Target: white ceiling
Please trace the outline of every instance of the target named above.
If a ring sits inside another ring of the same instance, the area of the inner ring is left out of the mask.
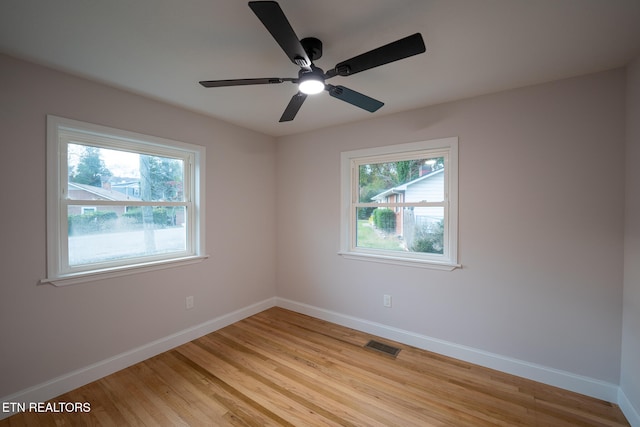
[[[428,48],[426,53],[350,76],[332,78],[329,83],[340,84],[385,102],[385,106],[372,115],[383,115],[468,97],[622,66],[640,55],[640,0],[279,0],[280,5],[300,39],[311,35],[324,41],[324,55],[315,64],[326,70],[343,60],[420,31]],[[32,61],[194,110],[273,136],[281,136],[373,117],[368,113],[323,93],[308,98],[293,122],[278,123],[280,116],[297,88],[294,84],[216,88],[205,89],[196,83],[200,80],[265,77],[297,77],[297,70],[244,1],[230,0],[1,0],[0,5],[0,51]]]

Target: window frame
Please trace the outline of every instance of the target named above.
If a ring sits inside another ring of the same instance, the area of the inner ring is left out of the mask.
[[[338,254],[346,258],[399,265],[451,271],[462,266],[458,262],[458,137],[448,137],[423,141],[341,152],[341,208],[340,249]],[[445,233],[444,237],[445,247],[442,255],[416,252],[402,252],[390,250],[358,247],[356,242],[357,222],[357,207],[380,207],[386,206],[391,208],[395,206],[444,207],[444,215]],[[359,187],[359,165],[428,157],[442,157],[445,156],[444,201],[440,203],[422,202],[405,202],[392,204],[358,202]]]
[[[199,262],[207,258],[205,250],[205,168],[206,151],[205,147],[79,121],[48,115],[47,124],[47,277],[40,282],[61,286]],[[117,206],[134,205],[173,205],[177,203],[186,208],[186,250],[127,259],[72,266],[69,262],[68,207],[80,204]],[[118,201],[74,200],[68,199],[68,162],[67,149],[69,144],[79,144],[114,150],[180,159],[184,161],[184,202],[139,201]]]

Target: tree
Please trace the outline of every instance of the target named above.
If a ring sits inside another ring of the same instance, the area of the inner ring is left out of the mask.
[[[149,201],[153,200],[158,201],[173,201],[182,200],[183,194],[183,165],[181,160],[156,156],[141,155],[140,156],[140,172],[141,196],[143,200]]]
[[[148,201],[152,200],[152,189],[151,162],[152,156],[144,155],[139,155],[140,183],[140,196],[143,201]],[[142,218],[144,234],[145,248],[147,253],[152,253],[156,250],[153,215],[153,206],[142,206]]]
[[[160,157],[150,157],[149,165],[151,180],[151,189],[153,200],[163,200],[168,201],[181,200],[183,196],[183,168],[182,161],[175,159]]]
[[[71,174],[69,178],[71,182],[90,185],[92,186],[101,187],[103,182],[109,179],[113,175],[111,173],[100,156],[100,149],[96,147],[85,146],[75,170],[75,172]]]
[[[407,160],[395,162],[396,169],[397,173],[397,178],[398,184],[402,184],[410,181],[419,177],[420,175],[420,167],[424,164],[424,160],[420,159],[414,159],[412,160]]]
[[[397,174],[395,168],[395,163],[375,163],[373,164],[369,164],[361,165],[359,169],[359,187],[360,189],[359,202],[371,202],[371,196],[375,195],[397,184]]]
[[[143,201],[169,201],[182,200],[183,196],[183,165],[181,160],[156,156],[145,155],[141,154],[139,158],[140,180],[140,196]],[[155,237],[153,231],[157,224],[157,221],[154,217],[154,211],[152,206],[142,206],[142,219],[144,230],[144,236],[147,252],[151,252],[155,251]],[[166,207],[162,211],[166,217],[161,225],[166,227],[167,223],[175,220],[175,207]]]

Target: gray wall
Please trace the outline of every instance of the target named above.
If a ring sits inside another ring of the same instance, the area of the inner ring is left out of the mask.
[[[630,403],[634,405],[636,410],[640,414],[640,261],[640,170],[638,166],[640,162],[640,59],[636,59],[627,69],[627,112],[626,193],[625,232],[624,300],[623,323],[622,362],[620,386]]]
[[[0,55],[0,103],[2,208],[0,212],[0,234],[2,241],[0,300],[0,323],[2,327],[0,354],[0,396],[6,396],[191,327],[275,295],[275,202],[275,142],[272,138],[145,98]],[[47,113],[117,128],[206,146],[207,250],[212,257],[200,264],[58,288],[36,283],[46,276],[45,213],[45,130]],[[194,295],[195,309],[185,311],[186,295]]]
[[[277,139],[122,91],[0,55],[0,128],[3,132],[0,153],[3,202],[0,217],[3,255],[0,259],[0,321],[3,326],[0,350],[0,396],[7,396],[274,296],[369,321],[621,386],[628,400],[638,409],[640,400],[640,270],[638,266],[640,218],[639,176],[635,166],[640,157],[640,61],[625,70],[616,70],[465,100]],[[207,248],[212,257],[201,264],[60,288],[36,283],[45,276],[45,121],[46,113],[207,146]],[[460,137],[460,270],[446,272],[349,260],[339,257],[340,151],[417,141],[448,136]],[[183,299],[194,294],[196,309],[185,311]],[[393,309],[381,306],[384,293],[393,295]]]
[[[615,70],[431,107],[279,139],[278,148],[278,297],[481,350],[617,384],[620,377],[623,261],[625,71]],[[339,256],[340,151],[450,136],[459,136],[459,259],[464,268],[446,272],[344,259]],[[393,308],[382,306],[382,294],[392,294]]]

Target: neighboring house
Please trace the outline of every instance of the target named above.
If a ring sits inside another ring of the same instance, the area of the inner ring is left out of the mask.
[[[139,197],[140,195],[140,180],[123,180],[119,182],[111,182],[111,189],[118,192],[122,193],[128,196]]]
[[[105,183],[104,188],[85,184],[68,182],[68,198],[76,200],[87,200],[87,206],[71,206],[69,213],[73,215],[82,214],[93,211],[102,210],[107,210],[116,212],[119,216],[125,212],[126,208],[122,206],[110,206],[105,209],[100,209],[90,204],[90,200],[104,200],[119,201],[134,200],[139,201],[140,199],[136,197],[126,195],[121,192],[110,189],[109,184]]]
[[[82,200],[87,202],[84,206],[69,206],[69,215],[74,215],[85,214],[90,212],[103,211],[115,212],[119,217],[130,209],[129,207],[120,205],[112,206],[92,206],[90,201],[95,200],[128,201],[140,201],[140,198],[124,194],[121,189],[112,189],[112,185],[108,183],[103,183],[103,187],[98,187],[84,184],[68,182],[68,198],[75,200]],[[185,212],[181,209],[177,209],[174,214],[169,216],[166,225],[179,225],[184,224],[185,218]],[[136,186],[128,186],[130,190]]]
[[[380,203],[400,203],[421,202],[425,201],[432,202],[440,202],[444,200],[444,167],[433,171],[428,171],[423,175],[418,178],[403,184],[386,190],[370,198],[374,201]],[[403,237],[408,245],[414,229],[408,224],[424,225],[442,220],[444,212],[442,207],[422,207],[406,208],[396,207],[394,209],[396,217],[396,235]]]

